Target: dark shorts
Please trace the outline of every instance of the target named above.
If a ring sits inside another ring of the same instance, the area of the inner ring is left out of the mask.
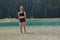
[[[20,22],[25,22],[25,18],[20,18]]]

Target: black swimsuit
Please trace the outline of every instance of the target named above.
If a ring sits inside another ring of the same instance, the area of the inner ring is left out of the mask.
[[[20,22],[25,22],[25,18],[20,18]],[[24,16],[24,12],[19,14],[21,15],[19,16]]]
[[[20,13],[20,16],[24,16],[24,13]]]

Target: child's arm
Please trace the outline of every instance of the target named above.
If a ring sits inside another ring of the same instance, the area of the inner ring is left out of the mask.
[[[26,12],[24,12],[25,22],[26,20]]]

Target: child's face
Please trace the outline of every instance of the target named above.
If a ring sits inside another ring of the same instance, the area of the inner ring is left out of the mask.
[[[23,8],[20,8],[20,10],[23,10]]]
[[[23,6],[21,6],[20,9],[22,12],[24,10]]]

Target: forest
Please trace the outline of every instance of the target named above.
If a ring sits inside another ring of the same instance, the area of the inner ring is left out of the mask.
[[[23,5],[27,15],[27,18],[60,18],[60,0],[0,0],[0,18],[17,18],[17,16],[19,9],[20,6]]]

